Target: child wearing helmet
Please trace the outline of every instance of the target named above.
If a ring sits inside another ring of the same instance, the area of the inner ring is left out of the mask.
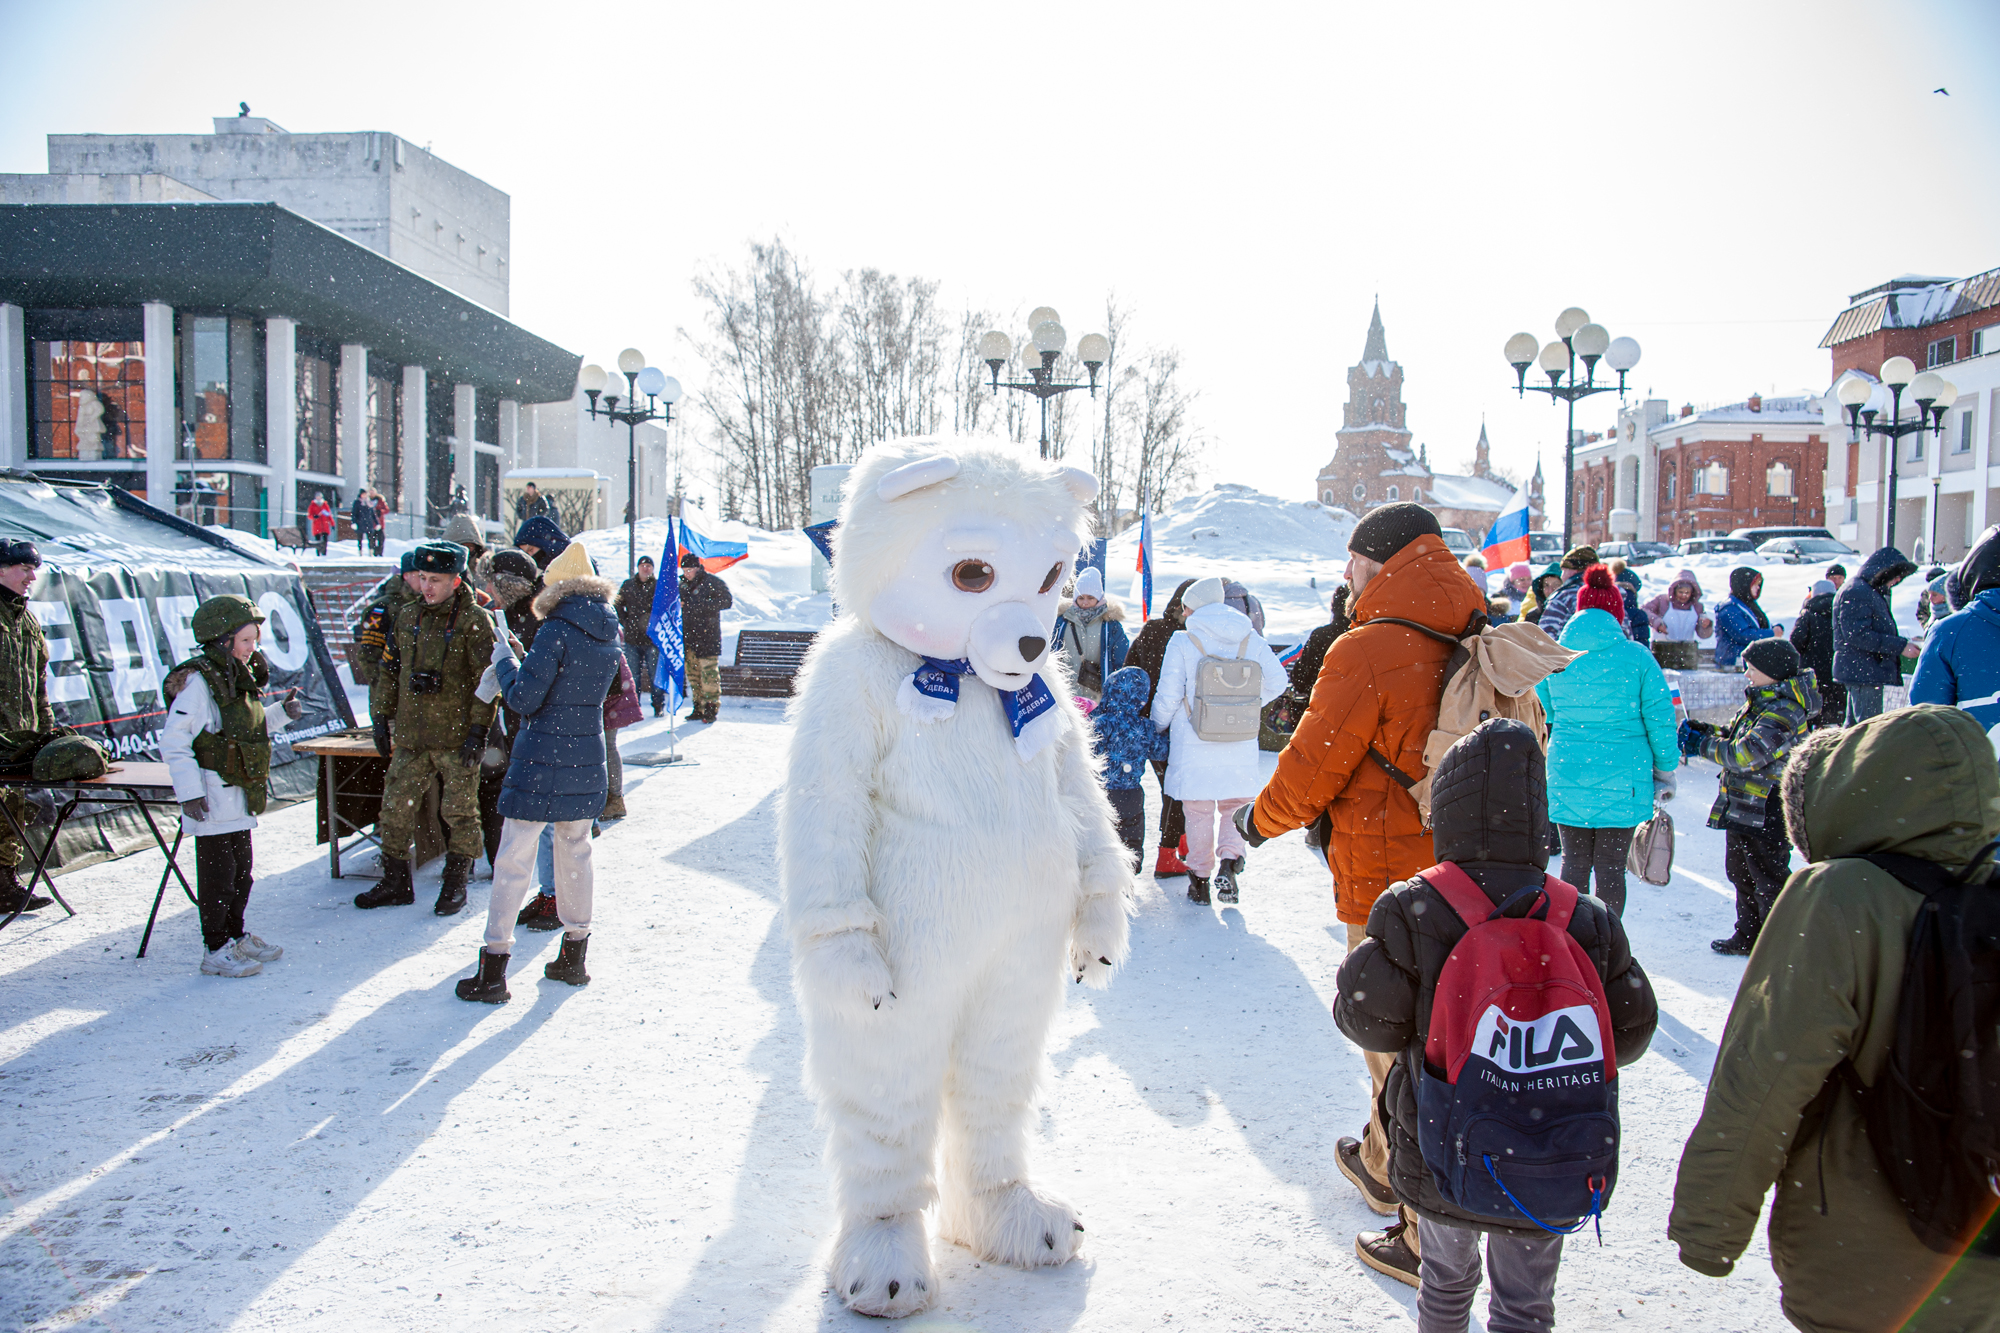
[[[201,651],[172,670],[163,687],[169,706],[160,744],[182,812],[182,831],[195,838],[198,906],[204,947],[202,974],[229,977],[253,976],[284,951],[247,931],[243,919],[252,882],[252,834],[267,800],[272,734],[288,724],[265,711],[261,699],[269,680],[269,666],[258,645],[265,616],[247,596],[226,593],[206,600],[195,612],[190,626]],[[296,721],[304,711],[294,688],[283,703],[284,718]]]

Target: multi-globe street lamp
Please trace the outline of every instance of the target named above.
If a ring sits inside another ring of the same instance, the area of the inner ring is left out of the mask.
[[[1641,347],[1632,337],[1612,338],[1602,326],[1591,322],[1586,311],[1573,306],[1561,312],[1554,325],[1559,339],[1544,346],[1533,333],[1517,333],[1506,342],[1504,356],[1517,372],[1517,396],[1531,389],[1567,403],[1564,461],[1565,512],[1563,522],[1563,550],[1574,549],[1573,519],[1575,507],[1574,448],[1575,441],[1574,406],[1576,400],[1615,389],[1622,399],[1626,391],[1625,375],[1640,361]],[[1594,384],[1594,369],[1600,359],[1619,375],[1617,386]],[[1530,365],[1538,365],[1550,380],[1547,385],[1528,385],[1525,380]],[[1575,365],[1581,358],[1585,372],[1579,380]]]
[[[683,394],[679,380],[648,364],[642,352],[635,348],[626,348],[617,356],[618,373],[613,374],[594,364],[584,366],[580,374],[580,386],[589,400],[589,411],[592,421],[599,417],[601,396],[605,417],[628,425],[628,496],[626,514],[628,529],[628,577],[636,575],[636,528],[637,506],[636,467],[636,425],[656,421],[664,425],[671,423],[673,406]],[[646,396],[646,406],[637,404],[640,393]],[[622,400],[627,404],[623,410],[618,407]]]
[[[1891,397],[1888,422],[1878,424],[1879,408],[1867,406],[1876,393],[1876,385],[1855,375],[1844,378],[1835,392],[1838,400],[1848,413],[1851,443],[1859,443],[1863,432],[1888,441],[1886,520],[1884,546],[1895,547],[1898,461],[1896,443],[1905,436],[1929,430],[1941,437],[1944,415],[1957,399],[1956,387],[1932,370],[1918,373],[1909,357],[1897,356],[1884,360],[1877,375]],[[1906,391],[1919,408],[1917,418],[1908,422],[1901,420],[1901,401]],[[1936,530],[1934,482],[1933,535]]]
[[[1024,381],[1001,381],[1000,370],[1016,350],[1009,336],[999,331],[987,331],[978,342],[978,355],[989,367],[993,394],[1004,388],[1033,394],[1041,403],[1040,457],[1049,458],[1048,400],[1078,388],[1087,388],[1094,399],[1101,367],[1110,357],[1110,343],[1103,334],[1089,334],[1080,339],[1075,353],[1088,370],[1088,383],[1057,381],[1053,373],[1054,363],[1066,346],[1067,334],[1055,309],[1040,306],[1029,315],[1030,334],[1019,347],[1022,365],[1030,378]]]

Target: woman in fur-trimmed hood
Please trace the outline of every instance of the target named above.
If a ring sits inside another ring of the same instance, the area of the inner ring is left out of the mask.
[[[1123,666],[1131,645],[1124,626],[1125,608],[1117,599],[1106,596],[1101,572],[1094,567],[1086,568],[1076,581],[1073,599],[1059,604],[1053,654],[1060,657],[1068,668],[1075,691],[1094,700],[1100,699],[1105,680]]]

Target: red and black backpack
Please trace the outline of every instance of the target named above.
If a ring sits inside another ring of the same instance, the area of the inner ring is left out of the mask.
[[[1418,1095],[1421,1151],[1445,1200],[1470,1213],[1502,1220],[1518,1219],[1549,1232],[1572,1232],[1600,1214],[1616,1182],[1619,1129],[1615,1057],[1607,998],[1598,970],[1567,929],[1578,903],[1577,889],[1549,875],[1497,907],[1457,865],[1446,862],[1420,873],[1469,927],[1446,959],[1436,985]],[[1523,917],[1505,915],[1529,895],[1537,900]]]

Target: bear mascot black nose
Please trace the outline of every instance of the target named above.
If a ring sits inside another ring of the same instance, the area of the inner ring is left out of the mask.
[[[1039,657],[1046,645],[1046,641],[1043,637],[1031,636],[1021,636],[1017,641],[1021,656],[1024,661],[1032,661]]]

